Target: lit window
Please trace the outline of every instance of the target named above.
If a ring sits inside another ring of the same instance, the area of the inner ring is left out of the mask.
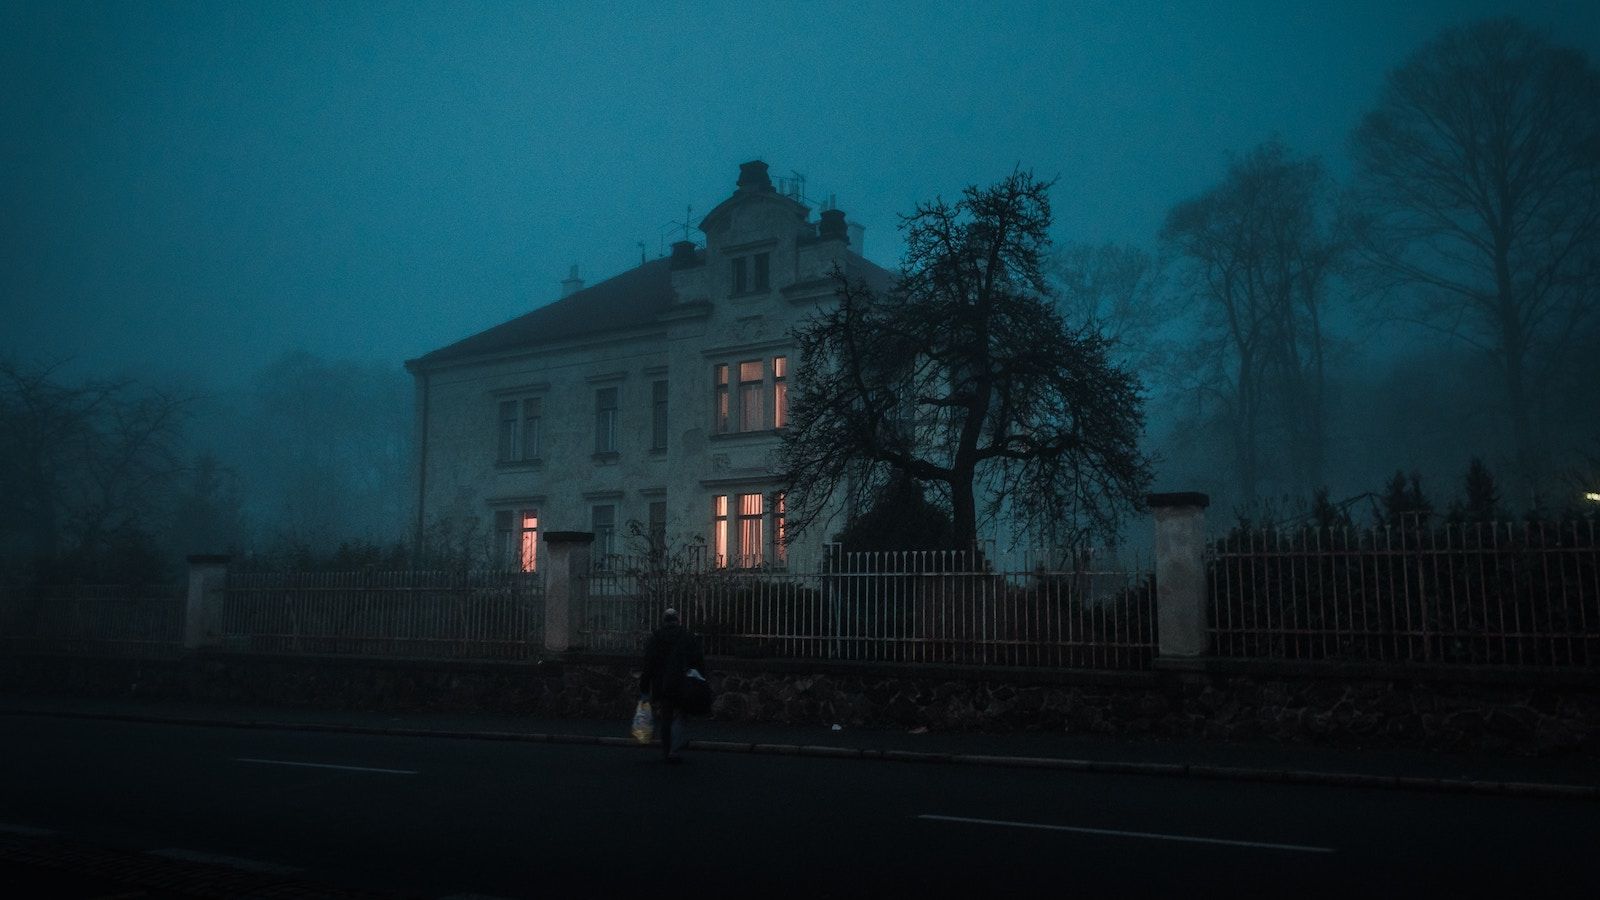
[[[728,566],[729,540],[728,495],[716,495],[713,499],[713,559],[715,567],[720,568]]]
[[[720,364],[715,367],[715,396],[714,400],[715,418],[715,433],[721,434],[729,431],[729,366],[725,364]]]
[[[616,425],[618,406],[618,389],[614,387],[600,389],[596,391],[596,411],[595,452],[599,453],[614,452],[616,448]]]
[[[495,512],[496,546],[496,565],[503,568],[515,567],[524,573],[537,571],[537,541],[538,519],[537,510],[500,510]]]
[[[763,363],[759,360],[740,362],[739,371],[740,383],[739,387],[741,412],[739,427],[741,431],[759,430],[762,426],[762,405]]]
[[[773,359],[773,376],[774,380],[773,399],[773,428],[783,428],[787,426],[787,417],[788,407],[786,378],[787,372],[786,357],[779,356]]]
[[[778,492],[775,496],[773,518],[774,559],[779,565],[787,564],[786,499],[784,492]]]
[[[764,549],[762,532],[763,516],[763,495],[759,493],[739,494],[739,566],[747,568],[752,568],[762,566]]]
[[[665,450],[667,446],[667,416],[668,390],[666,381],[655,381],[652,386],[652,450]]]

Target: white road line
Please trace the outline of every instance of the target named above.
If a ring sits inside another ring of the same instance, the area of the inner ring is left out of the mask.
[[[145,851],[150,855],[183,861],[217,865],[235,869],[273,875],[285,876],[302,872],[303,868],[274,863],[176,848]]]
[[[923,814],[916,818],[927,820],[1058,831],[1208,844],[1315,853],[1334,853],[1336,848],[1247,841],[1105,829],[985,819],[929,814]]]
[[[338,770],[400,775],[418,775],[419,771],[330,764],[250,758],[235,758],[235,762],[329,769]]]

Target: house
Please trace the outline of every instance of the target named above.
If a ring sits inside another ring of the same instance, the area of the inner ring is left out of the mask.
[[[418,538],[437,523],[470,523],[489,534],[498,563],[537,569],[540,530],[593,531],[596,558],[641,550],[628,526],[673,548],[702,540],[719,565],[749,566],[781,563],[786,559],[784,504],[774,466],[797,359],[790,331],[834,297],[833,269],[883,285],[892,276],[860,255],[841,210],[823,209],[814,222],[801,198],[776,190],[762,161],[741,164],[736,190],[700,221],[706,247],[679,240],[669,254],[585,288],[573,273],[560,300],[405,363],[416,382],[417,448],[416,523]]]

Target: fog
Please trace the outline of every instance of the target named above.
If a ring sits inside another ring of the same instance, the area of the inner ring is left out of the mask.
[[[0,360],[74,398],[114,394],[128,410],[156,395],[178,404],[140,484],[163,485],[161,506],[126,516],[171,553],[224,549],[281,553],[357,540],[383,545],[403,538],[412,409],[403,362],[554,300],[571,265],[591,284],[665,253],[669,242],[731,192],[737,163],[763,158],[777,175],[804,174],[811,197],[829,197],[865,228],[864,254],[892,269],[903,251],[896,223],[918,203],[1025,168],[1052,179],[1062,284],[1071,300],[1071,252],[1110,244],[1148,256],[1151,280],[1100,321],[1147,384],[1147,450],[1159,457],[1155,489],[1208,491],[1218,517],[1297,518],[1318,486],[1366,520],[1395,471],[1417,472],[1437,511],[1460,499],[1468,462],[1478,457],[1500,476],[1505,513],[1564,509],[1588,479],[1600,490],[1600,335],[1591,316],[1572,332],[1527,403],[1540,472],[1524,479],[1494,359],[1436,321],[1408,323],[1395,286],[1340,269],[1325,281],[1326,386],[1315,479],[1298,460],[1308,452],[1294,418],[1267,409],[1254,487],[1242,486],[1229,436],[1210,415],[1192,354],[1211,340],[1192,270],[1170,228],[1174,208],[1223,184],[1232,166],[1269,140],[1322,167],[1332,216],[1357,177],[1351,136],[1378,101],[1387,75],[1444,29],[1507,14],[1556,43],[1600,59],[1600,11],[1589,2],[1484,2],[1276,4],[1025,3],[917,6],[914,13],[868,4],[637,4],[600,16],[581,5],[9,3],[0,12]],[[7,477],[7,546],[35,546],[37,505],[29,479],[67,464],[38,462]],[[81,529],[94,509],[131,509],[138,497],[102,495],[63,506],[56,530]],[[184,530],[179,494],[218,517],[201,537]]]

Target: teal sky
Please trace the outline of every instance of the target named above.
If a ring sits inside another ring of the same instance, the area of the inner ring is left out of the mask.
[[[732,190],[739,161],[765,158],[776,174],[805,173],[813,196],[829,195],[866,228],[866,254],[891,266],[900,253],[895,217],[934,195],[997,179],[1019,164],[1058,179],[1056,239],[1152,243],[1166,209],[1218,180],[1229,156],[1274,135],[1343,173],[1345,139],[1391,67],[1444,26],[1508,12],[1600,57],[1600,4],[1575,2],[1121,3],[436,3],[0,3],[0,354],[60,361],[78,370],[197,375],[224,386],[287,350],[399,363],[553,299],[571,263],[592,283],[659,253],[666,224],[707,210]]]

